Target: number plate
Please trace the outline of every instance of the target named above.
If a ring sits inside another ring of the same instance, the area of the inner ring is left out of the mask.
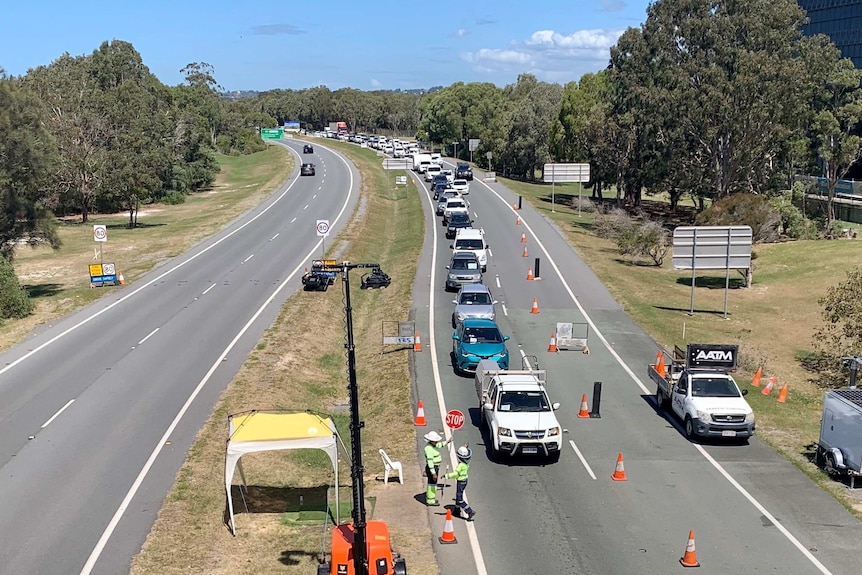
[[[525,447],[522,449],[522,453],[527,454],[534,454],[538,453],[538,448],[536,447]]]
[[[723,431],[722,432],[722,436],[725,437],[736,437],[737,433],[735,430],[725,430]]]

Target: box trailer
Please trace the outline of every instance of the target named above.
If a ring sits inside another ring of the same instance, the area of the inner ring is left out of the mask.
[[[816,458],[817,464],[825,469],[830,475],[850,477],[850,487],[855,489],[855,479],[862,475],[862,390],[852,389],[826,391],[824,400],[820,434],[817,446]]]

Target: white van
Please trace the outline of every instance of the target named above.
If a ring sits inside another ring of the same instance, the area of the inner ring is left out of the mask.
[[[425,169],[424,174],[424,179],[427,183],[433,181],[435,175],[441,173],[441,168],[438,164],[430,163]]]
[[[439,153],[431,153],[430,155],[431,163],[442,167],[442,161],[441,154]]]
[[[483,272],[487,270],[487,248],[489,247],[484,241],[484,231],[480,229],[468,228],[457,230],[454,244],[449,247],[456,251],[470,251],[476,254]]]

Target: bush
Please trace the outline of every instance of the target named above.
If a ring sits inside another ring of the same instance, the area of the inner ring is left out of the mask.
[[[595,215],[592,229],[596,236],[606,239],[616,239],[618,235],[630,226],[632,221],[628,214],[624,210],[617,208],[613,208],[609,210],[597,210]]]
[[[650,257],[656,266],[661,266],[668,250],[667,231],[657,222],[647,220],[640,222],[629,220],[629,225],[621,230],[616,239],[617,244],[620,254],[636,257]]]
[[[0,257],[0,318],[4,319],[13,318],[21,318],[25,317],[31,313],[33,306],[26,291],[21,286],[10,261],[4,257]]]
[[[814,222],[805,218],[802,212],[793,202],[793,192],[788,191],[780,195],[768,199],[769,206],[777,213],[780,219],[780,231],[789,238],[796,239],[816,239],[817,235],[817,226]]]
[[[177,205],[184,204],[186,200],[186,195],[180,192],[170,192],[161,199],[162,203],[169,205]]]
[[[774,242],[780,238],[782,219],[780,213],[769,204],[769,199],[761,195],[739,193],[721,199],[715,202],[707,209],[696,217],[696,225],[722,226],[739,225],[749,225],[752,229],[754,242]]]
[[[841,356],[862,355],[862,267],[857,266],[847,273],[847,278],[844,282],[827,288],[827,294],[817,301],[823,308],[821,313],[824,323],[816,330],[813,343],[815,353],[806,366],[818,374],[823,385],[841,385],[845,380]]]
[[[571,200],[570,205],[573,210],[579,210],[583,213],[591,213],[596,211],[596,207],[593,203],[591,199],[587,197],[578,197]]]

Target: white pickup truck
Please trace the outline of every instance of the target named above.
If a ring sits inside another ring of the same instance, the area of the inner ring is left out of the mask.
[[[740,390],[730,373],[737,368],[738,346],[711,344],[688,344],[686,351],[676,346],[672,356],[661,350],[661,361],[648,366],[649,377],[657,384],[656,403],[660,410],[669,408],[682,421],[687,439],[699,437],[747,438],[753,435],[755,430],[754,412],[744,398],[748,390]]]
[[[488,430],[492,453],[495,458],[518,455],[547,457],[553,463],[559,459],[562,445],[562,428],[553,412],[560,407],[559,403],[551,403],[546,392],[546,372],[542,370],[501,370],[495,360],[481,360],[475,372],[475,382],[481,420]]]

